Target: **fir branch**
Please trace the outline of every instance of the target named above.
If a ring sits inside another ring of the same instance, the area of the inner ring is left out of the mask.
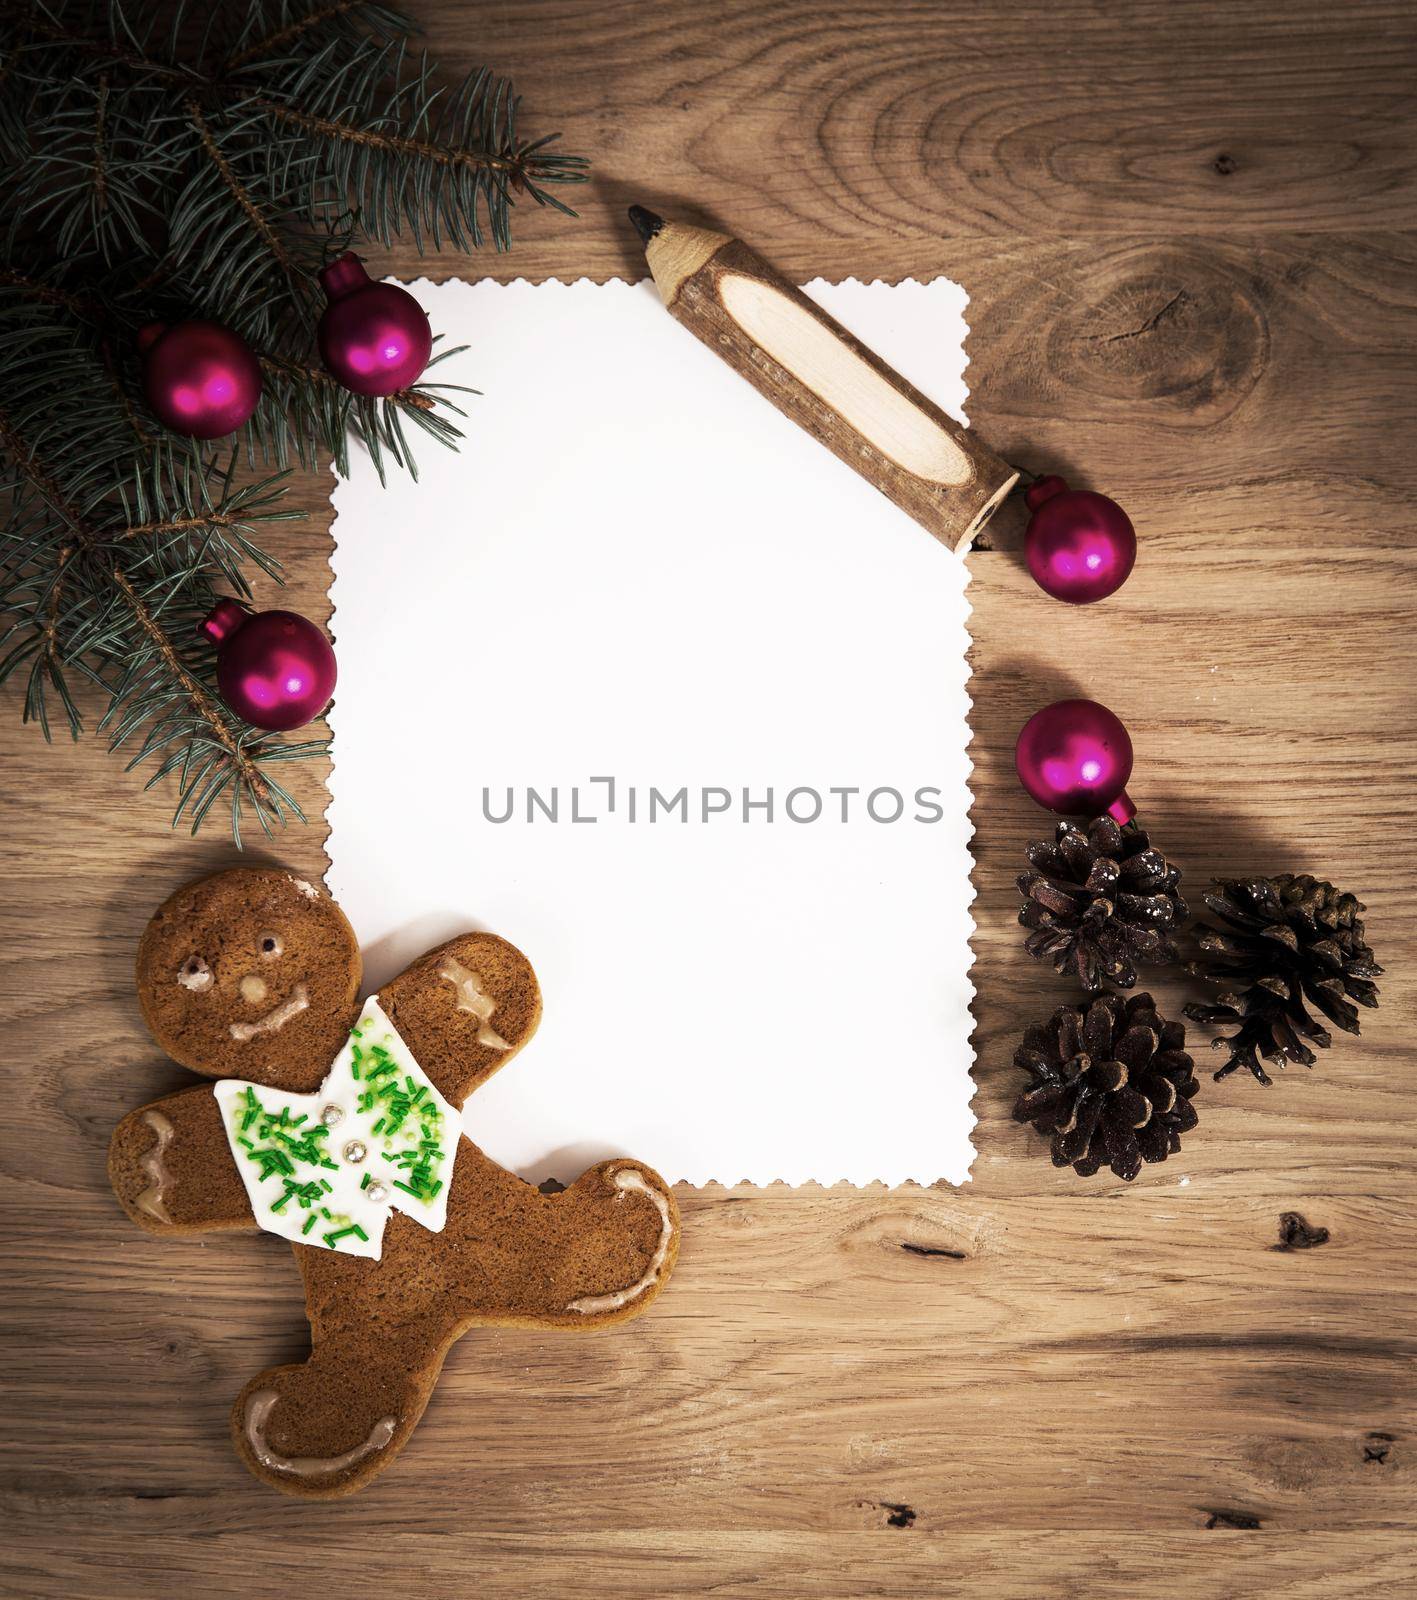
[[[181,685],[197,715],[207,724],[216,743],[228,753],[241,780],[258,805],[267,806],[271,801],[270,791],[262,774],[232,733],[225,717],[199,680],[188,670],[178,655],[166,630],[158,625],[127,575],[114,561],[111,565],[111,575],[115,586],[126,600],[135,620],[173,676]]]
[[[109,78],[107,72],[99,76],[95,113],[93,188],[95,206],[100,213],[106,210],[108,201],[107,156],[105,146],[105,128],[109,88]]]
[[[344,397],[347,393],[334,377],[322,368],[286,357],[262,354],[257,358],[266,370],[293,377],[302,382]],[[389,397],[391,403],[398,406],[425,411],[435,410],[436,402],[433,396],[416,388],[406,388]]]
[[[116,560],[101,551],[102,535],[67,496],[51,470],[19,434],[7,411],[0,405],[0,439],[18,467],[50,505],[68,523],[76,547],[105,564],[107,578],[126,602],[132,617],[186,695],[195,714],[205,722],[214,741],[228,753],[240,780],[259,808],[271,804],[270,791],[263,776],[231,730],[224,712],[180,659],[167,632],[156,621],[125,570]],[[54,625],[59,585],[73,552],[67,547],[61,557],[52,594],[47,638],[52,658],[55,634]]]
[[[256,234],[289,277],[299,279],[301,275],[290,254],[245,187],[237,177],[213,136],[196,97],[188,96],[184,102],[184,108],[204,150],[224,184]]]
[[[99,340],[99,352],[105,374],[111,391],[133,436],[135,448],[145,456],[151,456],[155,443],[154,435],[139,417],[120,378],[114,356],[111,341],[105,337]]]
[[[97,300],[74,294],[7,267],[0,266],[0,286],[13,287],[35,301],[64,308],[79,316],[94,320],[103,314],[103,309]]]
[[[43,630],[45,661],[52,670],[62,664],[58,639],[58,618],[66,568],[74,553],[74,545],[66,544],[60,549],[46,607],[46,612]]]
[[[201,530],[214,527],[233,528],[239,525],[237,519],[215,511],[199,515],[163,518],[142,523],[131,524],[115,532],[112,537],[118,540],[127,540],[150,535],[167,535]]]
[[[76,31],[55,20],[47,7],[36,5],[23,5],[16,8],[13,21],[38,35],[46,43],[118,66],[126,67],[141,74],[151,74],[170,80],[193,81],[198,75],[173,63],[158,61],[119,45],[113,40],[95,39],[90,35]]]
[[[23,438],[4,405],[0,403],[0,442],[19,470],[40,494],[65,521],[81,542],[91,538],[91,531],[82,512],[71,502],[58,481]]]
[[[435,166],[460,168],[479,174],[490,172],[518,173],[521,165],[514,155],[494,155],[485,150],[441,146],[432,141],[360,126],[347,120],[316,115],[266,99],[257,99],[255,104],[279,122],[288,123],[305,131],[384,154],[416,158]]]
[[[82,682],[108,699],[98,728],[156,783],[176,783],[174,819],[198,828],[217,803],[229,804],[234,836],[253,813],[264,829],[300,811],[271,768],[321,753],[324,740],[278,740],[241,722],[219,700],[213,654],[196,629],[220,593],[252,598],[251,570],[279,583],[279,566],[255,541],[263,524],[297,515],[279,505],[284,474],[252,471],[258,457],[349,465],[350,436],[363,441],[382,479],[390,464],[416,473],[411,440],[457,446],[460,387],[428,380],[383,400],[352,395],[316,361],[318,267],[339,251],[406,232],[417,245],[508,246],[515,202],[566,208],[550,189],[585,178],[583,161],[518,133],[518,101],[507,83],[480,69],[448,88],[407,46],[408,20],[378,0],[249,0],[228,9],[190,0],[21,0],[0,14],[0,356],[6,374],[0,428],[0,682],[24,678],[23,713],[48,735],[55,697],[75,737],[83,725],[71,686]],[[147,411],[137,336],[146,323],[214,319],[241,337],[261,362],[264,395],[243,436],[247,477],[237,481],[238,454],[172,435]]]
[[[235,71],[272,54],[277,50],[331,21],[367,9],[367,0],[333,0],[333,4],[328,4],[276,29],[246,48],[228,56],[225,65],[227,71]]]

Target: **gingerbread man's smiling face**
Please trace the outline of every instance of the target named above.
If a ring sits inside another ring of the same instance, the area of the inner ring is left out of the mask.
[[[355,935],[339,909],[320,888],[276,868],[215,875],[183,888],[160,908],[146,928],[138,953],[137,986],[145,1019],[156,1040],[176,1061],[202,1074],[303,1091],[318,1087],[354,1022],[361,967]]]

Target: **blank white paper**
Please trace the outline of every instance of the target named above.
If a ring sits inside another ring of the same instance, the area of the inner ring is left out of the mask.
[[[495,930],[525,951],[542,981],[545,1019],[526,1050],[467,1102],[465,1128],[490,1155],[531,1180],[573,1180],[589,1162],[628,1153],[676,1183],[964,1182],[972,1158],[967,576],[964,562],[783,416],[665,312],[649,284],[411,284],[445,343],[470,347],[435,374],[476,387],[460,452],[423,445],[417,483],[395,473],[383,489],[366,458],[335,486],[333,626],[338,657],[328,883],[363,941],[369,990],[439,941],[472,927]],[[964,403],[964,291],[940,278],[931,283],[810,285],[807,293],[957,417]]]

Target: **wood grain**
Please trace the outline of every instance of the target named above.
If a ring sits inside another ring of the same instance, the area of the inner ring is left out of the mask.
[[[486,59],[515,75],[536,121],[596,160],[577,225],[533,213],[498,276],[638,275],[632,198],[754,240],[790,277],[950,274],[970,290],[971,420],[1004,456],[1114,493],[1136,521],[1143,553],[1129,585],[1101,608],[1068,609],[1034,590],[1019,562],[1020,515],[1006,507],[973,564],[979,1085],[975,1180],[962,1191],[681,1191],[685,1245],[675,1282],[652,1314],[610,1340],[564,1343],[509,1331],[464,1340],[400,1469],[350,1503],[309,1509],[259,1491],[227,1450],[224,1412],[244,1376],[301,1352],[298,1284],[253,1237],[167,1245],[127,1228],[103,1181],[104,1145],[119,1115],[185,1079],[145,1038],[131,988],[131,957],[145,916],[182,876],[232,859],[226,845],[168,834],[162,808],[92,742],[53,748],[5,720],[4,1145],[7,1384],[0,1589],[23,1596],[277,1595],[314,1584],[422,1595],[841,1596],[1347,1597],[1409,1593],[1417,1582],[1414,1505],[1414,1024],[1417,876],[1411,861],[1417,673],[1417,124],[1411,117],[1417,18],[1401,4],[963,3],[424,3],[430,45],[456,66]],[[1019,949],[1012,878],[1042,820],[1011,779],[1008,750],[1028,711],[1068,690],[1098,694],[1130,724],[1139,757],[1132,794],[1195,888],[1212,872],[1319,868],[1363,895],[1385,976],[1382,1008],[1311,1071],[1204,1088],[1184,1155],[1126,1187],[1054,1172],[1033,1135],[1011,1123],[1013,1037],[1061,995]],[[326,614],[327,485],[312,474],[296,490],[312,517],[282,534],[295,607]],[[279,853],[307,873],[322,868],[319,825],[280,839]],[[1313,1249],[1277,1249],[1289,1211],[1330,1235]],[[318,819],[319,774],[305,773],[299,794]]]

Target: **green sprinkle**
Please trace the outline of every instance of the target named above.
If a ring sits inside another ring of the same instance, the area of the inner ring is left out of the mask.
[[[307,1235],[317,1220],[316,1216],[312,1213],[306,1220],[302,1227],[302,1235]]]
[[[294,1172],[294,1166],[289,1157],[284,1151],[272,1147],[262,1150],[253,1150],[250,1154],[250,1159],[260,1164],[262,1168],[261,1179],[263,1181],[275,1173],[290,1174]]]
[[[325,1243],[333,1248],[340,1240],[354,1233],[363,1241],[368,1242],[368,1235],[359,1224],[349,1224],[324,1235]]]

